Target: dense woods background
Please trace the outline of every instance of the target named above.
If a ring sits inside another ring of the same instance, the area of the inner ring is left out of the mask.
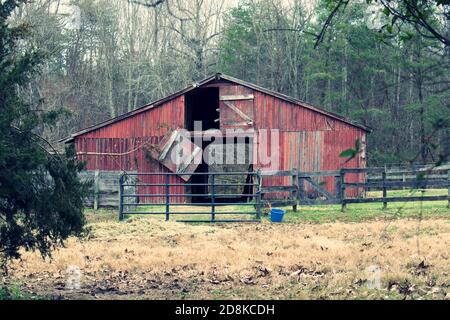
[[[222,72],[295,97],[358,121],[373,128],[368,140],[368,165],[377,165],[414,160],[420,162],[434,161],[440,149],[445,148],[450,115],[450,49],[437,41],[422,36],[406,25],[401,32],[379,32],[385,18],[381,8],[362,1],[352,1],[327,31],[322,42],[315,48],[315,34],[319,33],[330,10],[328,1],[243,0],[229,3],[211,0],[167,0],[153,7],[145,6],[146,1],[108,0],[36,0],[21,7],[14,16],[13,23],[27,21],[32,27],[32,37],[23,42],[22,46],[43,48],[48,58],[43,70],[23,92],[31,103],[46,110],[65,110],[65,116],[55,128],[41,127],[42,134],[54,142],[77,130],[134,109],[161,97],[215,72]],[[450,20],[435,21],[450,36]],[[447,130],[435,130],[446,123]]]

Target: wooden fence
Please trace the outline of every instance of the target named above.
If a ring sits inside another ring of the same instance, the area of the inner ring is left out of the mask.
[[[382,167],[341,169],[337,171],[299,172],[295,169],[284,171],[260,171],[262,185],[261,190],[263,202],[269,203],[273,206],[292,206],[295,212],[300,205],[340,204],[344,211],[348,204],[357,203],[371,203],[376,202],[383,203],[383,208],[386,208],[389,202],[410,201],[428,201],[447,200],[450,208],[450,164],[438,167],[426,166],[394,167],[396,168]],[[90,195],[85,203],[95,209],[101,207],[117,207],[119,202],[119,178],[122,172],[106,171],[86,171],[81,174],[82,179],[86,179],[93,182]],[[394,190],[409,189],[422,190],[431,188],[448,189],[447,195],[388,197],[388,190]],[[321,184],[320,180],[326,178],[333,183],[334,192],[329,191],[327,187]],[[367,191],[376,191],[381,191],[381,197],[367,197]],[[358,183],[346,180],[353,175],[359,175]],[[126,188],[133,188],[132,183]],[[352,191],[356,188],[357,192]]]
[[[383,203],[383,208],[387,207],[388,202],[431,201],[447,201],[450,208],[450,165],[436,166],[414,166],[390,168],[386,167],[358,168],[347,168],[336,171],[306,172],[299,172],[295,169],[288,171],[265,171],[261,172],[263,180],[272,177],[291,177],[291,185],[270,185],[262,188],[263,200],[270,202],[272,206],[292,206],[294,211],[297,210],[297,205],[341,204],[343,212],[350,203],[371,203],[378,202]],[[448,189],[447,195],[415,196],[400,196],[388,197],[388,191],[393,190],[411,189],[417,191],[431,188]],[[320,184],[319,178],[330,177],[334,182],[334,193],[329,191],[326,187]],[[271,200],[269,194],[283,193],[287,196],[283,199],[277,199]],[[381,197],[367,197],[367,191],[377,191],[381,191]],[[358,176],[357,182],[346,181],[349,175]],[[306,191],[307,186],[315,192],[316,197],[311,197],[311,192]],[[348,192],[352,189],[357,189],[357,192]]]
[[[268,203],[272,206],[292,206],[294,211],[297,211],[298,200],[299,196],[298,177],[299,174],[296,169],[288,171],[260,171],[262,187],[261,188],[261,194],[263,199],[265,198],[264,202]],[[274,184],[272,180],[281,180],[277,178],[282,178],[284,177],[289,177],[290,183],[289,185],[284,184],[277,182],[280,184]],[[269,185],[265,185],[265,184],[269,182]]]
[[[272,206],[292,206],[296,212],[298,204],[303,205],[341,204],[341,198],[338,196],[341,189],[341,171],[302,172],[301,173],[295,169],[286,171],[262,171],[261,176],[263,185],[261,190],[263,202],[268,203]],[[334,189],[338,191],[333,194],[319,180],[330,176],[334,182]],[[280,177],[290,177],[290,184],[274,184],[273,181]],[[265,182],[269,184],[268,187],[264,185]]]
[[[80,173],[81,180],[88,181],[92,182],[90,191],[88,197],[85,201],[86,206],[94,208],[96,210],[101,207],[118,207],[119,201],[119,180],[122,173],[121,171],[102,171],[96,170],[94,171],[84,171]],[[129,186],[130,190],[135,190],[136,186]]]
[[[388,202],[434,201],[448,201],[448,207],[450,207],[450,165],[436,166],[412,166],[400,168],[388,168],[384,167],[344,169],[341,170],[341,190],[340,194],[342,209],[343,212],[349,203],[371,203],[378,202],[383,203],[383,209],[386,209]],[[448,190],[447,195],[415,196],[400,196],[388,197],[388,191],[393,190],[410,189],[416,191],[430,189],[441,189],[445,188]],[[377,190],[382,191],[381,197],[364,197],[350,198],[346,197],[346,191],[350,188],[361,188],[365,191],[369,190],[372,191]],[[364,182],[345,182],[345,176],[350,173],[365,174],[369,178]]]

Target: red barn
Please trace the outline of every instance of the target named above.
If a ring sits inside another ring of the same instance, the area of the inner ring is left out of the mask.
[[[151,172],[179,172],[180,176],[172,176],[172,183],[183,183],[190,180],[195,180],[197,176],[189,176],[190,172],[263,170],[290,170],[294,168],[304,172],[330,170],[337,170],[343,167],[366,167],[365,145],[368,128],[335,114],[290,97],[223,74],[216,74],[171,95],[130,112],[90,127],[73,134],[65,142],[74,142],[79,159],[86,162],[88,170],[97,170]],[[242,152],[237,150],[240,145],[248,155],[244,163],[208,164],[194,162],[201,158],[201,151],[205,151],[219,132],[233,144],[234,158],[241,156]],[[181,128],[191,133],[190,141],[184,141],[183,148],[189,153],[181,166],[173,163],[173,159],[168,159],[167,153],[180,133]],[[358,156],[346,163],[339,155],[342,151],[354,147],[357,138],[361,141],[362,149]],[[186,192],[182,187],[173,187],[172,192],[182,194]],[[289,183],[289,177],[285,177],[274,183]],[[202,122],[202,129],[195,128],[197,120]],[[326,188],[334,192],[333,183],[329,183]],[[268,161],[264,159],[264,154],[271,154]],[[161,179],[158,177],[148,177],[148,179]],[[190,188],[187,192],[197,192]],[[194,140],[200,136],[200,142]],[[161,193],[158,189],[152,192]]]

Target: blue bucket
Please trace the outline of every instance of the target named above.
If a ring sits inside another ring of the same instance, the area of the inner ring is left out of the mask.
[[[285,214],[285,210],[276,208],[272,208],[271,211],[271,221],[274,222],[282,222],[284,214]]]

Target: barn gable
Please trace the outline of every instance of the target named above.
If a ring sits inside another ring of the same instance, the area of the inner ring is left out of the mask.
[[[132,136],[148,135],[148,130],[156,130],[152,127],[146,128],[145,121],[139,121],[143,127],[129,127],[124,130],[120,123],[132,117],[145,118],[148,111],[163,106],[172,110],[168,113],[163,112],[161,120],[168,120],[165,124],[184,126],[183,120],[186,114],[184,97],[191,95],[196,91],[220,87],[220,94],[228,96],[234,96],[241,98],[246,96],[254,98],[256,122],[259,128],[277,128],[289,130],[327,130],[333,127],[334,123],[349,128],[353,127],[358,128],[366,132],[371,132],[370,128],[352,121],[332,112],[326,111],[299,100],[236,78],[218,73],[173,94],[132,111],[81,130],[62,140],[62,142],[73,142],[76,137],[84,135],[97,136],[103,133],[114,136],[121,137],[125,134]],[[266,113],[272,104],[279,107],[275,113],[270,114]],[[304,109],[300,110],[290,109],[295,106]],[[304,114],[303,118],[298,116],[300,113]],[[230,108],[223,108],[224,112]],[[92,134],[95,130],[99,134]]]

